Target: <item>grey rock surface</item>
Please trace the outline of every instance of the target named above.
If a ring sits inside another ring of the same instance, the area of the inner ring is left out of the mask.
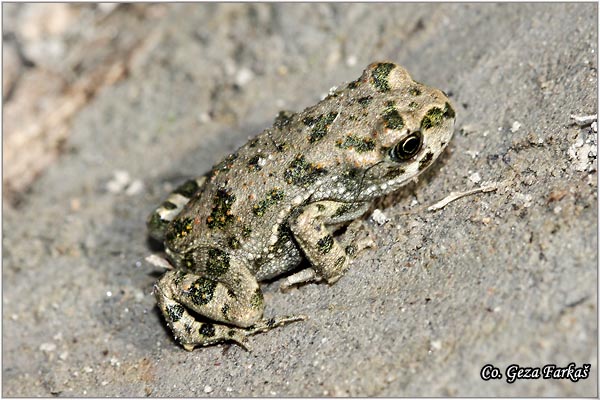
[[[3,203],[3,396],[512,396],[597,396],[597,134],[591,126],[578,126],[569,116],[597,114],[597,3],[573,4],[162,4],[151,29],[139,29],[141,44],[128,62],[127,77],[101,91],[73,118],[65,151],[14,205]],[[153,249],[147,241],[144,218],[182,179],[201,174],[269,124],[280,109],[298,110],[316,103],[331,87],[356,78],[368,63],[385,58],[404,65],[415,79],[444,90],[454,100],[458,128],[448,150],[424,178],[376,204],[389,220],[364,218],[363,226],[377,242],[336,285],[312,284],[280,294],[277,281],[265,285],[266,315],[305,313],[311,318],[252,338],[253,353],[226,344],[186,352],[174,342],[157,310],[151,291],[160,271],[142,261]],[[487,363],[504,370],[510,364],[538,367],[551,363],[564,367],[570,362],[591,364],[591,376],[578,382],[559,380],[482,381],[479,370]],[[463,191],[491,182],[500,183],[498,191],[463,198],[434,213],[421,209],[455,191]],[[136,25],[114,25],[116,41],[121,31],[136,36]]]

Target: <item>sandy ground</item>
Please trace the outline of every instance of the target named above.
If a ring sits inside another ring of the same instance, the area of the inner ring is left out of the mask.
[[[100,23],[113,34],[107,46],[131,39],[121,76],[104,83],[73,110],[56,156],[47,162],[35,180],[3,203],[3,245],[2,396],[597,396],[597,211],[596,132],[591,125],[579,126],[569,116],[597,114],[597,3],[579,4],[337,4],[245,4],[159,5],[140,17],[130,7],[117,7]],[[186,177],[198,175],[267,126],[281,109],[299,110],[315,103],[333,86],[357,78],[368,63],[386,58],[404,65],[418,81],[441,88],[450,95],[457,112],[456,133],[446,153],[422,179],[376,204],[390,221],[381,225],[368,217],[362,222],[378,246],[362,254],[354,267],[335,285],[312,284],[280,294],[277,281],[264,286],[268,315],[303,313],[311,319],[251,338],[253,353],[228,344],[186,352],[174,342],[155,306],[151,287],[161,272],[141,260],[153,250],[147,241],[144,219],[173,186]],[[591,364],[591,376],[581,380],[482,380],[479,373],[485,364],[494,364],[503,373],[511,363],[537,368],[550,363],[563,366]],[[454,191],[467,190],[491,182],[501,184],[497,191],[461,199],[436,212],[418,211]],[[26,159],[27,148],[16,151],[3,140],[5,158]],[[107,59],[86,57],[103,47],[90,47],[78,72]],[[65,55],[54,63],[59,67],[74,57],[66,40]],[[78,28],[94,33],[92,25]]]

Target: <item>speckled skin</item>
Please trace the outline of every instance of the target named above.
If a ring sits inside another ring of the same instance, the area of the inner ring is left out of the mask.
[[[354,220],[367,211],[371,200],[397,189],[424,171],[442,152],[452,136],[455,115],[446,95],[439,90],[416,83],[402,67],[386,62],[370,64],[359,79],[331,92],[327,98],[300,113],[281,112],[273,125],[216,166],[204,177],[187,182],[175,191],[148,219],[150,235],[164,242],[167,255],[174,268],[166,273],[154,287],[159,306],[175,336],[186,349],[231,340],[243,345],[247,336],[302,318],[293,316],[261,321],[264,305],[258,281],[275,277],[295,268],[303,257],[308,258],[312,267],[287,280],[291,283],[324,280],[331,284],[343,275],[357,249],[350,243],[341,244],[333,237],[331,227]],[[212,322],[198,322],[186,309],[190,309]]]

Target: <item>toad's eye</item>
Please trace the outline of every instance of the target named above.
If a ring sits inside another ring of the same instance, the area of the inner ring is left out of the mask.
[[[422,135],[420,131],[415,131],[407,137],[396,144],[390,151],[390,156],[392,160],[397,161],[403,161],[407,160],[411,158],[418,153],[422,146]]]

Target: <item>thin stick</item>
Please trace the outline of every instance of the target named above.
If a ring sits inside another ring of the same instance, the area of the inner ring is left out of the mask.
[[[435,211],[439,210],[443,208],[450,203],[460,198],[478,193],[492,192],[498,189],[498,183],[494,183],[464,192],[452,192],[447,196],[443,199],[426,208],[429,211]]]

